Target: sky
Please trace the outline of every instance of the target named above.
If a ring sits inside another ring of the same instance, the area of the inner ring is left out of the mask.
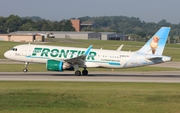
[[[164,19],[168,22],[172,23],[173,24],[179,24],[180,22],[180,0],[0,0],[0,16],[7,17],[12,14],[17,15],[21,17],[30,16],[38,16],[42,18],[54,21],[56,20],[59,21],[63,19],[67,19],[76,18],[87,16],[93,17],[104,16],[121,16],[134,17],[138,18],[142,21],[149,22],[154,22],[156,23]]]

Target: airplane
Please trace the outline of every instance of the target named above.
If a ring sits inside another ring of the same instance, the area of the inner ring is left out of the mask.
[[[121,51],[121,50],[124,45],[123,43],[117,50],[117,51]]]
[[[87,48],[66,47],[60,46],[34,45],[36,44],[26,44],[18,45],[16,46],[4,53],[4,56],[9,59],[18,61],[26,63],[25,64],[25,68],[22,70],[27,73],[28,69],[28,64],[31,63],[42,63],[46,64],[46,69],[50,71],[57,71],[61,72],[64,70],[74,70],[75,68],[75,75],[77,76],[84,75],[88,75],[88,71],[87,68],[92,68],[90,67],[99,68],[109,68],[113,69],[118,68],[127,68],[144,66],[167,62],[172,60],[172,58],[168,56],[163,56],[162,54],[170,31],[170,27],[161,27],[143,47],[138,50],[134,52],[128,51],[122,51],[121,48],[122,46],[117,50],[92,49],[93,46],[91,45]],[[80,69],[78,68],[85,68],[82,72],[78,70]]]

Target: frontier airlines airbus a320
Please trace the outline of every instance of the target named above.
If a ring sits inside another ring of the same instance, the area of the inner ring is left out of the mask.
[[[86,69],[91,67],[102,68],[125,68],[150,65],[171,61],[171,57],[165,56],[162,55],[170,30],[170,27],[161,27],[149,41],[139,50],[134,52],[117,50],[92,49],[92,45],[90,45],[87,49],[83,48],[70,47],[54,46],[39,45],[29,44],[18,45],[16,46],[4,53],[4,56],[9,59],[18,61],[25,62],[25,68],[22,70],[25,72],[29,71],[27,69],[29,63],[42,63],[46,64],[47,71],[48,70],[53,71],[57,71],[62,72],[60,71],[71,69],[75,69],[75,75],[81,75],[81,71],[77,70],[80,68],[84,68],[83,72],[82,70],[82,75],[88,75],[88,71]]]

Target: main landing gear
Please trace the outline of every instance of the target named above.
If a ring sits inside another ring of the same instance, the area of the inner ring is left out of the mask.
[[[28,67],[29,62],[25,62],[25,69],[24,67],[23,72],[27,72],[29,70],[27,69]]]
[[[83,71],[82,70],[82,75],[88,75],[88,72],[85,67]],[[81,75],[81,71],[77,70],[76,69],[75,74],[76,76],[80,76]]]
[[[83,75],[88,75],[88,72],[85,67],[84,70],[82,72]]]

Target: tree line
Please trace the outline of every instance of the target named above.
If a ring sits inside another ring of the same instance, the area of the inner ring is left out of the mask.
[[[138,39],[143,39],[147,38],[153,35],[161,26],[171,27],[170,38],[172,40],[179,40],[180,38],[180,23],[178,24],[172,24],[163,19],[157,23],[153,22],[149,22],[141,21],[139,18],[122,16],[110,16],[92,17],[84,16],[86,17],[81,17],[76,19],[80,19],[82,23],[85,22],[90,22],[92,23],[92,27],[86,27],[81,30],[84,31],[105,32],[115,32],[124,34],[132,37],[136,37]],[[20,17],[16,15],[11,15],[7,17],[4,17],[0,16],[0,33],[7,33],[17,31],[75,31],[75,30],[70,20],[52,21],[44,19],[41,18],[37,16],[29,17]],[[76,18],[71,18],[74,19]]]
[[[93,22],[93,27],[93,31],[114,31],[118,33],[120,33],[131,36],[131,37],[135,37],[138,39],[144,39],[149,37],[153,35],[159,28],[164,26],[165,27],[171,27],[171,30],[169,35],[170,37],[171,42],[174,42],[176,39],[176,42],[179,42],[180,38],[180,23],[178,24],[172,24],[164,19],[163,19],[157,23],[153,22],[149,22],[141,21],[139,18],[122,16],[110,16],[94,17],[90,17],[87,16],[78,18],[79,19],[83,22]],[[92,30],[91,28],[85,28],[84,31]]]
[[[171,27],[171,36],[179,36],[180,34],[180,23],[178,24],[172,24],[168,22],[164,19],[163,19],[157,23],[153,22],[148,22],[142,21],[138,18],[133,17],[119,16],[111,16],[95,17],[91,17],[85,16],[87,17],[81,17],[77,19],[80,19],[82,22],[91,21],[94,23],[93,28],[94,26],[94,30],[98,30],[98,29],[103,30],[110,31],[114,31],[126,34],[138,34],[142,36],[149,35],[151,35],[161,27],[163,26],[170,27]],[[97,29],[95,29],[96,27]]]
[[[0,31],[1,35],[3,33],[7,33],[17,31],[75,31],[74,27],[72,25],[71,21],[69,20],[54,21],[50,21],[48,20],[42,19],[39,17],[22,17],[22,18],[16,15],[11,15],[8,17],[4,17],[0,16]]]

